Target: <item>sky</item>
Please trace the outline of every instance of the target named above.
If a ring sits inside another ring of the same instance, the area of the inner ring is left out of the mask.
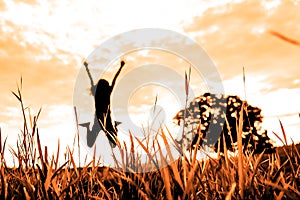
[[[36,114],[41,107],[42,109],[38,124],[42,142],[55,149],[59,138],[62,145],[70,145],[76,131],[73,106],[73,94],[76,80],[82,66],[82,61],[87,58],[94,49],[113,36],[130,30],[142,28],[160,28],[172,30],[185,35],[196,41],[206,52],[215,64],[222,79],[226,94],[238,95],[244,98],[244,92],[242,72],[244,66],[246,74],[246,98],[251,105],[260,107],[264,116],[264,127],[268,130],[270,138],[277,140],[272,131],[281,134],[278,118],[282,121],[288,137],[288,141],[300,142],[300,119],[298,114],[300,110],[300,59],[300,46],[295,45],[271,34],[272,30],[292,39],[300,41],[300,1],[296,0],[282,1],[278,0],[268,1],[228,1],[206,0],[199,1],[191,0],[141,1],[135,0],[119,1],[103,0],[99,1],[59,0],[48,1],[40,0],[5,0],[0,2],[0,83],[0,124],[2,135],[8,137],[8,145],[15,146],[17,136],[21,131],[23,122],[19,103],[10,91],[16,91],[22,76],[23,82],[22,89],[25,105],[29,107],[32,115]],[[130,103],[134,106],[141,108],[144,104],[146,110],[150,108],[149,104],[142,101],[147,93],[145,87],[133,97]],[[140,119],[145,110],[141,109],[138,113],[134,113],[135,119]],[[153,102],[156,93],[151,93],[149,102]],[[134,65],[134,60],[128,59],[128,66]],[[168,107],[170,115],[178,111]],[[144,54],[149,59],[157,54]],[[166,55],[161,61],[172,60]],[[130,55],[136,58],[144,53],[134,54]],[[117,60],[113,64],[113,69],[117,69]],[[176,69],[180,70],[180,66],[173,63]],[[162,102],[162,106],[167,108],[168,104]],[[142,56],[138,62],[143,62]],[[162,87],[161,93],[166,92]],[[195,82],[192,87],[197,87]],[[167,96],[165,102],[169,101]]]

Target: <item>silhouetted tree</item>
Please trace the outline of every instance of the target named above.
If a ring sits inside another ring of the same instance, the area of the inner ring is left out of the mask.
[[[213,131],[221,131],[220,139],[214,146],[216,152],[220,147],[220,151],[224,153],[224,145],[223,141],[225,141],[227,149],[233,151],[235,143],[237,142],[238,121],[240,118],[240,113],[243,101],[237,96],[224,96],[222,95],[218,96],[210,93],[206,93],[196,98],[189,104],[185,110],[180,110],[174,118],[178,125],[184,122],[185,134],[192,134],[193,136],[191,147],[194,148],[199,138],[199,144],[202,145],[207,135],[214,134]],[[263,118],[261,114],[261,109],[250,105],[249,106],[245,100],[244,104],[243,117],[243,129],[242,127],[243,135],[243,144],[244,150],[251,150],[258,154],[264,150],[268,153],[270,153],[274,150],[266,131],[261,128],[261,123]]]

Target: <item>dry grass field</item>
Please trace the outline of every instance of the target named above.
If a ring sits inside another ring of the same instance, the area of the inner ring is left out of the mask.
[[[1,158],[0,175],[0,199],[7,199],[229,199],[300,199],[300,144],[287,145],[283,126],[281,134],[283,146],[276,148],[276,153],[253,155],[250,151],[238,157],[230,157],[226,154],[217,158],[198,160],[194,157],[189,159],[183,156],[166,167],[159,169],[155,169],[147,173],[130,173],[131,163],[136,161],[127,154],[124,158],[125,168],[116,168],[100,167],[95,159],[88,163],[83,167],[78,167],[74,157],[74,147],[65,149],[65,164],[58,165],[60,147],[59,143],[56,155],[48,155],[47,147],[40,143],[37,121],[40,114],[28,118],[20,90],[18,92],[14,94],[19,100],[24,118],[23,129],[16,149],[9,149],[6,144],[6,139],[1,136],[0,147]],[[13,156],[17,163],[15,167],[8,167],[5,160],[5,156]],[[156,160],[156,162],[166,162],[163,160]],[[150,158],[149,165],[152,164]]]

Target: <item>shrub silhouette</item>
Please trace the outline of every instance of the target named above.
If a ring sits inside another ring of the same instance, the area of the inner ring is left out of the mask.
[[[233,151],[237,140],[237,132],[238,128],[237,126],[243,101],[237,96],[218,96],[214,94],[206,93],[196,98],[188,105],[186,109],[180,110],[174,118],[175,122],[179,125],[185,123],[184,127],[185,133],[193,137],[186,136],[189,138],[193,138],[191,141],[191,148],[195,148],[199,137],[199,145],[202,145],[206,136],[219,129],[221,133],[219,140],[215,143],[214,148],[216,152],[219,147],[220,152],[224,152],[224,139],[228,150]],[[275,150],[267,134],[267,131],[261,128],[262,119],[263,119],[260,108],[249,105],[244,100],[243,123],[243,129],[242,127],[243,135],[243,149],[246,150],[254,151],[254,153],[261,153],[264,149],[266,153],[271,153]],[[226,106],[226,116],[224,113]]]

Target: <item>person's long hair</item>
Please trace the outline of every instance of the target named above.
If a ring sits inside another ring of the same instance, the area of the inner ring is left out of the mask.
[[[100,79],[97,85],[97,87],[95,95],[96,109],[104,107],[103,108],[107,107],[110,103],[110,100],[111,86],[110,86],[108,81],[104,79]],[[103,111],[102,109],[101,111]]]

